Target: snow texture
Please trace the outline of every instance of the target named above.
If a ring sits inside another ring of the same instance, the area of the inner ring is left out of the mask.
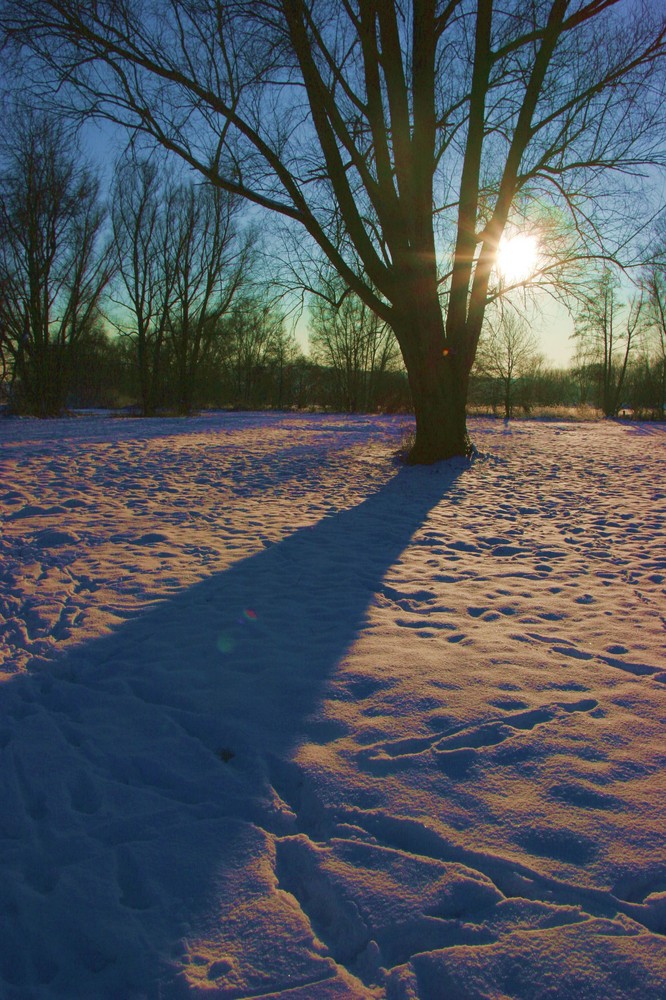
[[[0,996],[5,1000],[164,1000],[262,997],[289,1000],[531,1000],[642,1000],[666,996],[666,895],[664,741],[665,658],[664,425],[471,421],[479,458],[418,468],[400,466],[394,454],[411,427],[408,418],[214,414],[186,421],[83,418],[58,421],[1,421],[0,704]]]

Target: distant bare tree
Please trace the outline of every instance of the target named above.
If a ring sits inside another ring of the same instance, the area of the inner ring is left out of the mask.
[[[0,328],[0,402],[3,402],[9,391],[10,380],[13,372],[11,342],[10,334],[8,328]],[[6,317],[7,312],[7,305],[4,301],[9,292],[7,280],[4,278],[0,284],[0,318]]]
[[[620,281],[618,275],[606,266],[596,281],[591,283],[591,290],[584,302],[576,321],[575,336],[578,342],[574,363],[578,368],[582,368],[597,381],[598,389],[598,401],[605,416],[609,417],[616,416],[622,403],[622,395],[629,359],[641,331],[640,321],[644,306],[643,298],[639,295],[633,296],[627,304],[622,303],[620,296]]]
[[[0,331],[3,355],[9,359],[18,404],[26,411],[42,417],[58,414],[65,404],[68,386],[68,367],[77,343],[91,331],[97,318],[99,299],[112,274],[107,252],[101,247],[101,233],[104,217],[96,175],[79,160],[76,150],[58,127],[44,116],[23,112],[14,116],[4,137],[0,191]]]
[[[185,415],[192,409],[198,370],[208,359],[214,339],[220,334],[220,320],[228,311],[239,290],[248,279],[256,233],[251,229],[243,230],[238,223],[242,202],[224,190],[207,184],[183,184],[174,194],[172,203],[171,246],[173,277],[173,293],[168,313],[167,336],[176,375],[177,409]]]
[[[117,272],[117,282],[121,306],[131,314],[131,329],[127,331],[125,322],[118,323],[119,328],[132,342],[138,376],[142,413],[147,416],[154,413],[158,402],[163,374],[164,343],[175,282],[175,262],[172,250],[173,194],[165,185],[157,164],[149,159],[140,159],[131,153],[118,164],[112,194],[113,250]]]
[[[105,116],[147,133],[220,188],[289,219],[332,265],[347,286],[395,332],[407,371],[417,421],[412,461],[427,462],[468,452],[465,409],[469,380],[488,304],[498,296],[495,265],[500,240],[507,229],[555,224],[566,238],[562,256],[614,256],[626,245],[631,216],[626,198],[608,198],[628,176],[627,193],[643,164],[663,163],[665,18],[662,5],[634,0],[381,0],[192,0],[101,2],[86,0],[1,0],[0,31],[38,59],[41,80],[47,68],[59,80],[59,105],[70,87],[77,112]],[[52,76],[43,93],[53,94]],[[546,274],[557,260],[541,265]]]
[[[295,385],[299,369],[304,360],[303,353],[296,340],[293,331],[289,330],[283,322],[276,330],[270,348],[268,356],[268,370],[270,386],[270,401],[272,405],[279,409],[283,408],[287,402],[294,402],[296,394]]]
[[[334,379],[338,403],[348,412],[373,410],[378,381],[385,372],[397,370],[400,366],[400,353],[390,327],[338,278],[329,275],[328,280],[323,280],[319,293],[310,299],[310,344],[313,360],[331,371]]]
[[[535,375],[542,361],[537,338],[519,315],[512,311],[503,311],[496,323],[488,328],[482,336],[475,364],[475,370],[478,375],[484,376],[497,382],[501,388],[505,419],[510,419],[514,413],[516,384],[520,381]]]
[[[643,288],[645,299],[644,320],[645,336],[642,344],[641,371],[641,408],[651,411],[653,418],[661,420],[666,417],[666,275],[662,266],[651,266],[643,278]]]
[[[166,403],[167,381],[175,393],[175,405],[183,415],[191,411],[201,370],[210,359],[213,342],[220,332],[220,321],[243,283],[247,280],[255,234],[240,227],[241,202],[224,191],[208,185],[181,182],[151,159],[138,159],[132,153],[119,164],[113,192],[113,232],[121,311],[116,323],[133,344],[143,414],[154,413],[158,402]],[[130,313],[133,328],[126,330],[123,313]]]
[[[278,365],[286,366],[290,354],[296,354],[284,329],[284,316],[267,297],[249,293],[239,298],[223,322],[224,340],[224,366],[227,372],[233,401],[236,405],[248,406],[267,401],[264,393],[266,377]]]

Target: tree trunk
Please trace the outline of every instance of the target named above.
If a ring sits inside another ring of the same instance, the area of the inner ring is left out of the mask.
[[[504,400],[505,420],[510,420],[512,416],[512,383],[511,376],[505,380],[504,395]]]
[[[152,405],[150,390],[150,374],[145,337],[141,329],[139,329],[137,341],[137,364],[139,376],[139,383],[141,403],[141,412],[143,417],[150,417],[154,415]]]
[[[435,372],[428,364],[418,375],[418,379],[413,379],[413,373],[408,372],[416,421],[416,438],[408,460],[414,464],[427,464],[455,457],[469,455],[471,447],[466,426],[466,393],[452,365],[439,366],[439,372]]]
[[[65,405],[65,388],[63,382],[61,369],[57,362],[53,345],[48,344],[43,348],[34,348],[30,357],[23,359],[18,371],[22,397],[21,408],[26,412],[41,418],[50,418],[60,415]]]
[[[406,366],[416,421],[416,438],[407,459],[411,464],[429,464],[454,457],[469,455],[471,448],[466,426],[466,404],[469,370],[465,359],[446,346],[440,305],[435,291],[435,301],[429,309],[422,298],[411,312],[411,319],[393,324]]]

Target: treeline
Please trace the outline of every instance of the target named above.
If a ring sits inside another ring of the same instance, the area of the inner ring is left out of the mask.
[[[338,344],[333,355],[326,355],[311,338],[311,355],[305,355],[280,322],[280,316],[250,300],[241,300],[221,326],[214,351],[196,371],[191,393],[191,409],[218,408],[249,409],[325,409],[341,412],[410,412],[411,403],[407,377],[402,368],[366,368],[343,355]],[[478,371],[471,376],[469,410],[504,417],[528,416],[559,409],[580,410],[584,415],[604,414],[604,394],[608,392],[608,376],[600,362],[554,369],[539,362],[529,370],[503,377]],[[97,331],[81,340],[72,356],[66,408],[115,408],[143,414],[139,373],[131,340]],[[666,363],[643,348],[628,362],[620,388],[617,369],[614,387],[621,390],[616,408],[608,416],[627,415],[644,420],[663,420],[666,416]],[[159,414],[182,413],[177,363],[167,348],[152,412]]]
[[[101,196],[99,179],[59,124],[33,112],[22,112],[11,119],[11,134],[2,148],[0,186],[0,387],[5,411],[48,417],[76,407],[126,407],[143,415],[166,413],[186,414],[203,407],[326,407],[349,410],[406,409],[410,397],[392,336],[358,301],[348,299],[338,308],[319,307],[312,325],[312,358],[302,352],[266,276],[259,231],[242,213],[242,204],[228,192],[174,173],[165,161],[129,150],[117,163],[107,206]]]
[[[628,365],[617,404],[609,413],[604,410],[604,375],[602,367],[598,364],[563,369],[541,368],[513,379],[509,390],[503,378],[476,374],[471,377],[469,407],[472,412],[484,412],[507,418],[523,415],[528,416],[559,409],[578,410],[584,416],[630,417],[643,420],[666,420],[666,366],[663,361],[648,357],[637,358]]]
[[[309,355],[302,352],[272,286],[260,233],[232,194],[171,170],[167,162],[130,149],[118,159],[107,205],[101,195],[100,180],[60,125],[31,111],[13,115],[1,152],[0,199],[0,400],[7,411],[49,417],[80,406],[126,408],[139,414],[187,413],[206,407],[265,408],[326,408],[341,411],[407,411],[411,405],[407,378],[393,332],[333,272],[322,270],[309,298]],[[543,408],[586,406],[612,417],[629,409],[642,418],[663,419],[666,402],[666,285],[663,268],[647,267],[634,295],[624,301],[619,278],[608,267],[589,281],[577,313],[575,362],[565,371],[546,367],[535,337],[518,315],[508,310],[491,315],[478,350],[469,393],[470,406],[510,416]]]
[[[472,406],[490,408],[508,418],[520,411],[528,414],[537,408],[572,407],[598,412],[604,416],[630,415],[645,419],[663,420],[666,416],[666,277],[663,264],[653,261],[643,269],[637,283],[623,287],[619,274],[608,266],[589,274],[577,301],[573,339],[575,348],[571,365],[565,370],[552,370],[545,365],[536,337],[520,314],[510,308],[491,315],[480,342],[472,372],[469,401]]]
[[[265,316],[256,312],[257,304],[246,300],[239,303],[221,326],[214,350],[197,369],[191,390],[191,412],[207,408],[260,409],[326,409],[349,412],[407,412],[411,407],[405,372],[350,372],[351,378],[347,380],[346,373],[316,362],[302,352],[294,339],[279,325],[273,327],[274,337],[266,336]],[[98,332],[83,339],[72,356],[66,409],[89,408],[115,408],[142,415],[140,378],[133,347],[127,339]],[[182,413],[177,360],[167,348],[162,360],[161,375],[153,400],[152,412],[157,415]],[[348,385],[361,382],[365,384],[362,393],[352,398]]]

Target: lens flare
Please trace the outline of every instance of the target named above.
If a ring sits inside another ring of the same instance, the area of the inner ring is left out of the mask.
[[[228,632],[221,632],[217,639],[216,644],[218,651],[224,654],[228,654],[233,650],[235,643],[232,635]]]

